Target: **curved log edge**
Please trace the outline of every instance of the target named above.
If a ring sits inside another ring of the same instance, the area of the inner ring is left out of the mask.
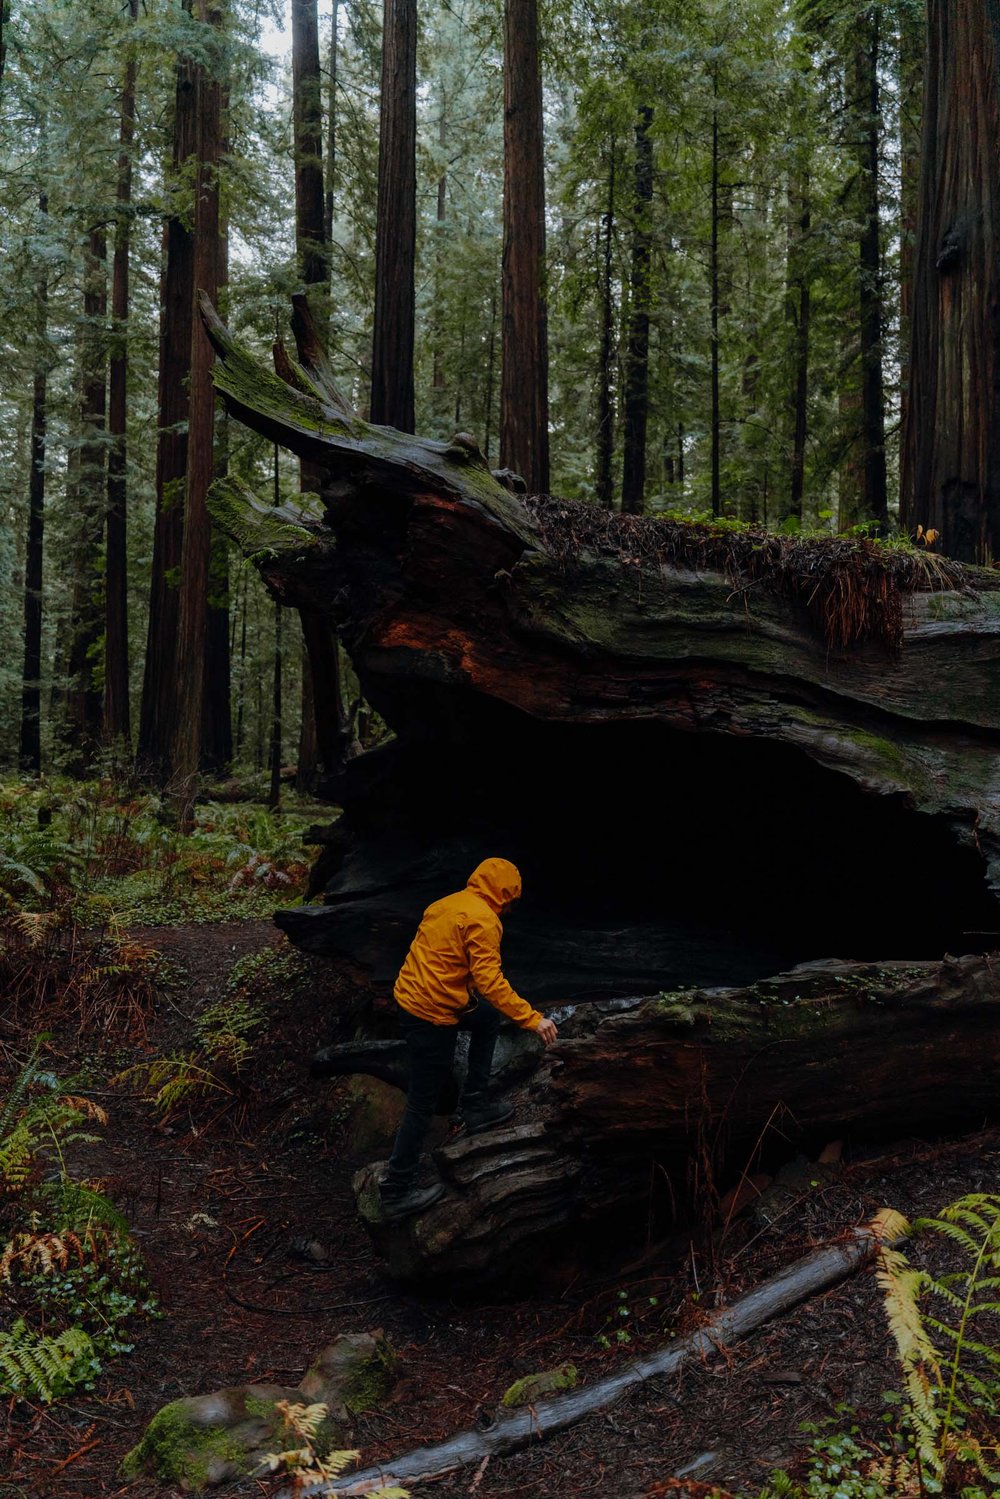
[[[546,1052],[535,1049],[536,1071],[509,1095],[518,1108],[511,1124],[475,1136],[450,1138],[433,1155],[447,1193],[424,1213],[393,1224],[381,1218],[377,1186],[384,1164],[367,1165],[355,1177],[357,1207],[391,1275],[404,1281],[475,1283],[519,1269],[549,1236],[649,1205],[652,1160],[673,1183],[671,1197],[683,1201],[689,1159],[710,1157],[721,1190],[743,1171],[750,1156],[779,1144],[785,1158],[801,1142],[930,1131],[978,1123],[995,1111],[1000,1063],[1000,954],[927,963],[813,963],[743,989],[687,991],[612,1005],[579,1005],[562,1015],[558,1042]],[[357,1070],[373,1070],[364,1056]]]
[[[320,1483],[304,1488],[303,1496],[359,1496],[378,1485],[413,1484],[434,1480],[488,1456],[508,1455],[560,1431],[617,1400],[650,1379],[673,1374],[694,1356],[710,1358],[810,1297],[831,1288],[870,1262],[881,1244],[895,1242],[885,1236],[880,1215],[872,1224],[854,1230],[841,1242],[824,1245],[772,1277],[714,1317],[704,1328],[622,1368],[615,1374],[596,1383],[499,1417],[488,1429],[465,1431],[438,1445],[415,1450],[387,1463],[336,1479],[336,1484]],[[291,1499],[290,1491],[284,1490],[278,1499]]]

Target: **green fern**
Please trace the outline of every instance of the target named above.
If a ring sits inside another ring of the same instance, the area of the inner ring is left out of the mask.
[[[50,1403],[88,1380],[100,1368],[91,1338],[80,1328],[70,1328],[53,1337],[31,1332],[22,1319],[18,1319],[9,1331],[0,1332],[0,1393],[18,1395]]]
[[[231,1096],[232,1090],[209,1070],[197,1063],[194,1054],[183,1053],[138,1064],[125,1070],[116,1080],[126,1082],[139,1079],[145,1097],[165,1116],[178,1106],[196,1097],[204,1097],[216,1092]]]
[[[909,1423],[922,1465],[940,1481],[953,1462],[970,1465],[991,1483],[1000,1484],[1000,1439],[996,1436],[1000,1409],[1000,1195],[971,1193],[941,1210],[940,1216],[917,1219],[912,1232],[935,1234],[953,1243],[965,1259],[961,1269],[936,1277],[926,1270],[914,1269],[900,1251],[881,1249],[878,1276],[885,1292],[887,1316],[902,1368]]]

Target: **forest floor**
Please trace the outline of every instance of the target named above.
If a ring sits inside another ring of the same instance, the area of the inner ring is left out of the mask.
[[[576,1242],[565,1260],[537,1265],[503,1295],[454,1299],[415,1295],[388,1283],[353,1208],[349,1084],[309,1082],[307,1060],[331,1032],[331,1004],[349,981],[326,964],[327,982],[268,993],[269,1026],[255,1047],[247,1095],[160,1117],[134,1090],[109,1082],[90,1091],[110,1112],[100,1143],[84,1147],[85,1166],[129,1219],[164,1314],[134,1327],[134,1352],[111,1363],[94,1388],[48,1405],[8,1397],[2,1405],[1,1496],[168,1496],[178,1491],[148,1478],[125,1482],[119,1465],[160,1406],[178,1397],[245,1382],[296,1384],[316,1352],[341,1332],[384,1329],[400,1359],[399,1381],[385,1406],[358,1418],[355,1439],[366,1463],[385,1459],[467,1428],[519,1377],[571,1362],[587,1383],[697,1325],[720,1300],[730,1300],[809,1249],[888,1204],[906,1213],[933,1212],[967,1191],[1000,1189],[1000,1129],[954,1142],[897,1141],[792,1194],[777,1223],[762,1229],[746,1214],[714,1248],[715,1266],[680,1243],[610,1250]],[[523,1453],[412,1491],[415,1499],[475,1494],[480,1499],[644,1496],[705,1452],[715,1454],[683,1493],[706,1494],[708,1484],[755,1494],[774,1468],[795,1468],[807,1446],[801,1423],[855,1422],[863,1435],[882,1431],[883,1393],[900,1384],[875,1279],[869,1270],[811,1302],[719,1357],[658,1382]],[[110,1077],[135,1061],[190,1048],[193,1019],[217,998],[236,960],[285,943],[267,919],[156,927],[130,934],[161,950],[184,978],[147,1016],[146,1030],[108,1038],[56,1029],[48,1046],[54,1070]],[[249,1480],[223,1493],[273,1494],[276,1482]],[[301,1246],[312,1241],[322,1248],[303,1258]]]

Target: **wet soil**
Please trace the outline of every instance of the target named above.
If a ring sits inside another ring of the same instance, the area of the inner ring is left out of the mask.
[[[255,1051],[242,1096],[179,1113],[164,1124],[149,1105],[121,1086],[92,1089],[111,1114],[103,1139],[84,1163],[129,1217],[165,1315],[135,1328],[135,1352],[111,1364],[95,1389],[52,1405],[10,1400],[0,1406],[0,1495],[164,1499],[177,1491],[147,1478],[126,1483],[119,1465],[158,1408],[176,1398],[246,1381],[296,1384],[317,1351],[341,1332],[384,1329],[400,1357],[400,1378],[387,1405],[358,1419],[356,1440],[366,1462],[382,1461],[485,1420],[514,1379],[571,1361],[586,1382],[698,1325],[718,1305],[888,1203],[906,1213],[931,1212],[969,1190],[1000,1191],[1000,1130],[962,1141],[897,1141],[792,1194],[776,1224],[761,1229],[748,1214],[703,1239],[700,1251],[675,1234],[659,1246],[568,1243],[560,1261],[534,1265],[507,1292],[454,1299],[421,1296],[388,1283],[354,1212],[351,1179],[358,1162],[348,1143],[349,1083],[310,1083],[307,1059],[331,1032],[331,1008],[350,986],[334,969],[303,998],[272,995],[270,1033]],[[877,1286],[865,1272],[720,1356],[660,1382],[520,1454],[414,1489],[415,1498],[542,1499],[643,1495],[696,1461],[696,1480],[751,1494],[775,1467],[794,1465],[804,1451],[803,1422],[822,1422],[847,1403],[862,1430],[879,1431],[883,1392],[898,1383]],[[52,1066],[67,1075],[82,1061],[109,1076],[130,1060],[191,1047],[191,1020],[215,998],[238,957],[282,941],[268,921],[159,928],[141,934],[187,973],[150,1018],[146,1038],[55,1035]],[[278,1485],[252,1479],[222,1492],[262,1496]]]

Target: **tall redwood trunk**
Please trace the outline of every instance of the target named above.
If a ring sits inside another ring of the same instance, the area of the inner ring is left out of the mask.
[[[938,529],[944,552],[967,561],[1000,558],[1000,180],[997,144],[1000,132],[1000,9],[990,0],[929,0],[922,155],[912,312],[912,335],[906,439],[905,525]]]
[[[189,392],[193,299],[193,239],[183,186],[197,142],[195,67],[189,55],[177,58],[171,177],[171,211],[164,220],[160,305],[160,335],[155,520],[149,614],[138,746],[139,767],[160,778],[168,772],[177,707],[176,649],[179,595],[177,584],[182,552],[184,478],[187,466]],[[184,0],[189,11],[193,0]]]
[[[191,827],[194,795],[200,760],[211,528],[205,502],[214,467],[214,392],[212,382],[213,352],[201,322],[192,309],[189,426],[177,646],[177,721],[172,743],[172,775],[176,788],[182,829]],[[221,84],[206,65],[199,64],[196,76],[197,158],[195,178],[194,239],[194,292],[204,291],[214,302],[217,294],[220,226],[218,168],[221,145]],[[219,29],[223,17],[219,0],[196,0],[195,15],[206,29]],[[214,38],[206,38],[207,51],[214,57]]]
[[[137,66],[136,54],[130,45],[125,65],[120,118],[116,224],[112,279],[112,341],[109,374],[109,432],[105,582],[105,648],[104,735],[106,742],[128,745],[131,737],[129,694],[129,661],[128,636],[126,443],[132,150],[135,121]],[[130,18],[134,24],[138,15],[138,0],[128,0]]]
[[[332,221],[332,184],[326,201],[322,154],[323,124],[317,0],[292,0],[293,65],[293,124],[295,171],[296,241],[298,267],[316,328],[323,326],[319,305],[328,282],[327,217]],[[300,611],[302,630],[301,653],[302,689],[296,783],[301,790],[314,786],[321,758],[327,775],[333,775],[342,764],[345,730],[337,643],[328,620],[315,611]],[[319,490],[323,473],[304,459],[300,464],[300,483],[303,491]],[[280,690],[280,623],[276,647],[275,692]],[[410,419],[412,431],[412,346],[411,342]],[[335,60],[336,16],[331,51]],[[322,671],[333,666],[332,682]],[[323,683],[322,693],[314,691],[317,680]]]
[[[601,338],[598,378],[598,415],[595,493],[599,504],[611,510],[613,503],[614,408],[612,392],[612,363],[614,343],[613,260],[615,185],[615,142],[613,138],[609,142],[607,207],[598,232],[598,242],[600,254]]]
[[[214,525],[211,530],[203,690],[201,768],[210,773],[225,774],[233,761],[233,741],[231,699],[229,549],[228,538]],[[228,472],[229,416],[220,410],[215,431],[213,472],[216,478],[224,478]],[[229,275],[228,214],[221,219],[218,246],[218,288],[220,309],[226,306]],[[228,119],[228,88],[223,86],[221,105],[223,121]],[[226,156],[230,150],[228,137],[221,140],[221,155]]]
[[[327,126],[327,151],[325,171],[325,195],[324,236],[328,263],[332,280],[332,265],[331,258],[335,205],[337,146],[338,112],[337,108],[339,23],[339,0],[333,0],[331,22],[329,61]]]
[[[859,295],[861,351],[861,403],[865,518],[874,521],[884,535],[888,526],[882,350],[883,322],[879,203],[879,5],[873,4],[865,17],[855,56],[856,113],[861,225],[859,244]]]
[[[631,279],[631,305],[625,379],[625,413],[623,450],[622,511],[640,514],[644,508],[648,403],[649,334],[650,330],[651,205],[653,194],[653,157],[650,130],[654,111],[649,105],[640,107],[635,133],[635,158]]]
[[[504,0],[504,156],[500,464],[522,475],[529,492],[546,493],[549,485],[547,314],[545,296],[545,208],[542,93],[538,45],[537,0]]]
[[[31,440],[31,466],[29,480],[29,507],[25,559],[24,602],[24,645],[19,753],[20,769],[38,774],[41,770],[41,657],[45,471],[47,416],[47,369],[48,280],[43,271],[36,284],[37,344],[33,385]],[[48,212],[47,193],[39,194],[39,217],[43,224]]]
[[[911,314],[920,168],[920,115],[923,78],[924,18],[905,3],[898,7],[899,29],[899,53],[898,58],[900,183],[900,278],[899,299],[900,393],[900,428],[899,437],[900,491],[899,502],[901,519],[912,511],[912,497],[904,493],[903,485],[908,473],[905,455],[910,374]]]
[[[376,242],[376,270],[370,420],[412,433],[415,425],[413,369],[415,299],[416,173],[416,56],[417,22],[416,0],[385,0],[382,57],[382,76]]]
[[[713,517],[722,515],[721,480],[721,425],[719,348],[720,298],[719,248],[720,176],[719,126],[718,117],[718,68],[713,71],[713,106],[711,136],[710,230],[710,424],[711,505]]]
[[[811,295],[807,243],[811,225],[808,167],[803,164],[796,173],[791,186],[787,286],[787,313],[793,329],[793,365],[791,399],[791,458],[786,516],[802,520],[807,429]]]
[[[63,731],[72,772],[83,773],[101,741],[103,694],[98,684],[97,657],[103,624],[102,583],[100,557],[106,502],[107,340],[107,244],[103,226],[90,231],[84,256],[84,311],[81,341],[81,431],[74,561],[75,573],[72,604]]]

